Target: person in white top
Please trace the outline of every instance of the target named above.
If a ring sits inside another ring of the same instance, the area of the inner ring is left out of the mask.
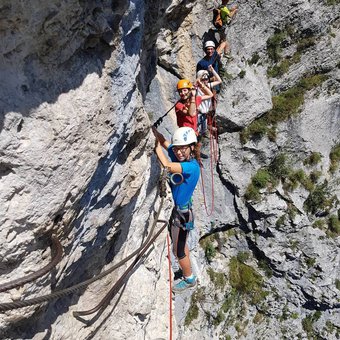
[[[214,98],[210,97],[211,98],[203,99],[201,103],[198,107],[198,124],[199,136],[203,137],[203,136],[207,137],[207,117],[214,114],[215,105],[214,104]],[[208,70],[202,70],[198,71],[196,76],[197,80],[199,80],[213,92],[214,87],[215,87],[222,83],[221,78],[211,65],[209,65]],[[198,96],[202,96],[200,88],[198,88],[197,93]],[[209,78],[209,71],[214,77]]]

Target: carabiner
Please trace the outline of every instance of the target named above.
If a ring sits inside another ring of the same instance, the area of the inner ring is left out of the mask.
[[[184,180],[184,178],[182,174],[180,173],[174,173],[170,175],[169,174],[169,179],[172,184],[176,186],[182,184]]]

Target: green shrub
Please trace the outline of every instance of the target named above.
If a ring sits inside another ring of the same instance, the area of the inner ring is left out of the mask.
[[[260,118],[254,121],[240,133],[240,140],[243,145],[250,139],[261,138],[270,132],[273,137],[273,129],[276,130],[276,126],[279,122],[283,122],[300,112],[300,108],[304,103],[304,96],[306,92],[322,84],[327,78],[327,76],[323,74],[318,74],[306,77],[300,80],[295,86],[284,91],[277,95],[272,97],[273,108]]]
[[[259,194],[259,189],[256,187],[251,183],[248,186],[244,195],[245,199],[251,201],[259,201],[261,197],[260,192]]]
[[[263,280],[261,275],[255,271],[255,269],[239,261],[237,257],[232,257],[230,261],[229,268],[229,277],[230,285],[238,292],[248,298],[251,304],[256,304],[262,301],[266,297],[268,293],[263,290]]]
[[[280,179],[286,179],[289,174],[291,170],[289,166],[287,164],[287,158],[286,154],[282,153],[279,153],[273,160],[270,164],[268,169],[273,178]]]
[[[324,230],[326,225],[326,222],[323,220],[321,219],[319,219],[315,221],[312,225],[313,228],[317,228],[321,230]]]
[[[224,311],[219,310],[216,316],[216,317],[213,318],[213,322],[212,322],[214,326],[218,326],[223,320],[224,322],[225,316],[223,312]]]
[[[321,160],[321,154],[318,152],[312,152],[310,156],[306,158],[303,162],[304,165],[309,166],[314,166],[318,164]]]
[[[235,308],[234,307],[239,300],[239,297],[237,291],[233,288],[229,294],[226,297],[222,305],[221,310],[225,313],[226,313],[230,310]]]
[[[329,171],[334,174],[337,169],[340,161],[340,144],[336,144],[332,149],[329,156],[331,162]]]
[[[307,333],[308,339],[317,339],[317,336],[314,330],[313,326],[314,322],[318,320],[321,316],[321,312],[317,311],[313,314],[311,314],[302,320],[302,326],[306,333]]]
[[[255,175],[253,176],[252,181],[253,185],[258,188],[266,188],[271,179],[271,175],[269,174],[268,170],[264,169],[259,169]]]
[[[246,72],[245,70],[241,70],[238,75],[242,80],[245,76]]]
[[[273,274],[273,271],[269,264],[266,260],[262,259],[263,260],[260,260],[258,264],[259,268],[261,268],[265,273],[266,277],[271,278]]]
[[[290,65],[291,65],[289,59],[285,59],[280,63],[281,64],[275,65],[271,68],[267,70],[267,75],[270,77],[279,77],[288,72]]]
[[[267,132],[267,124],[265,120],[260,118],[251,123],[250,125],[241,131],[240,136],[240,140],[242,144],[245,144],[249,139],[253,139],[260,138],[266,134]]]
[[[200,241],[200,244],[204,251],[206,259],[210,263],[217,254],[217,251],[214,245],[214,235],[212,234],[204,238]]]
[[[294,311],[291,315],[291,318],[295,320],[299,318],[299,314],[295,312]]]
[[[281,228],[279,227],[283,226],[286,220],[286,215],[282,215],[277,219],[276,223],[276,227]]]
[[[251,182],[247,188],[244,196],[246,200],[259,201],[261,197],[259,190],[267,187],[270,183],[276,185],[277,180],[282,180],[286,178],[289,174],[291,170],[286,163],[286,155],[282,153],[277,155],[273,160],[270,165],[266,168],[259,169],[255,175],[251,178]]]
[[[300,170],[290,172],[289,177],[288,175],[288,180],[285,184],[284,189],[290,191],[294,190],[298,187],[299,183],[302,183],[305,179],[306,176],[303,170],[299,169]]]
[[[331,5],[336,5],[340,3],[340,0],[327,0],[326,3],[326,4],[330,6]]]
[[[330,196],[330,195],[329,191],[327,187],[327,183],[326,182],[322,184],[315,187],[315,188],[309,195],[304,203],[304,208],[306,212],[313,214],[320,210],[329,210],[332,204],[333,200]]]
[[[307,258],[306,263],[308,267],[309,268],[314,267],[316,260],[315,258]]]
[[[274,35],[269,38],[268,39],[266,44],[267,46],[267,52],[269,57],[272,61],[276,63],[280,60],[281,56],[282,49],[282,45],[287,36],[287,34],[286,33],[281,31],[277,31]]]
[[[198,288],[193,294],[191,297],[191,301],[190,306],[187,312],[184,323],[186,327],[187,326],[190,325],[193,320],[198,318],[199,312],[199,310],[198,303],[202,302],[205,298],[204,292],[203,288]]]
[[[335,280],[335,285],[338,290],[340,290],[340,280],[338,279]]]
[[[328,220],[328,227],[331,233],[336,235],[340,235],[340,221],[337,215],[331,215]]]
[[[312,76],[306,77],[300,80],[298,85],[300,88],[305,90],[308,91],[319,86],[325,81],[328,79],[328,76],[324,74],[316,74]]]
[[[317,171],[315,170],[311,172],[309,176],[310,179],[312,183],[316,184],[319,179],[320,178],[322,174],[321,171]]]
[[[310,47],[314,46],[315,44],[315,37],[307,37],[303,38],[297,42],[297,50],[298,52],[302,52]]]
[[[215,287],[216,288],[221,290],[225,287],[226,283],[226,281],[225,274],[223,273],[215,272],[212,268],[208,268],[207,272],[210,278]]]
[[[246,251],[244,252],[239,252],[237,255],[237,260],[242,263],[244,263],[248,261],[250,257],[250,253]]]
[[[249,65],[252,65],[257,63],[260,59],[260,58],[257,52],[255,52],[252,56],[250,60],[248,61]]]

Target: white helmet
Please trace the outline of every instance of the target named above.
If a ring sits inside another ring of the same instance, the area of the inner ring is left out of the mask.
[[[212,41],[206,41],[204,45],[204,49],[209,48],[207,47],[211,47],[215,48],[215,43]]]
[[[179,127],[174,133],[172,137],[172,145],[174,146],[178,146],[189,145],[193,143],[197,143],[197,137],[194,130],[192,128],[188,127]]]
[[[206,70],[199,70],[196,75],[196,78],[199,79],[203,77],[205,75],[209,77],[209,72]]]

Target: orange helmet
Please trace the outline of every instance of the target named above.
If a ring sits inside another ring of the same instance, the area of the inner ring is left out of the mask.
[[[191,82],[187,79],[182,79],[178,81],[177,86],[177,90],[183,89],[186,88],[191,89],[193,86]]]

